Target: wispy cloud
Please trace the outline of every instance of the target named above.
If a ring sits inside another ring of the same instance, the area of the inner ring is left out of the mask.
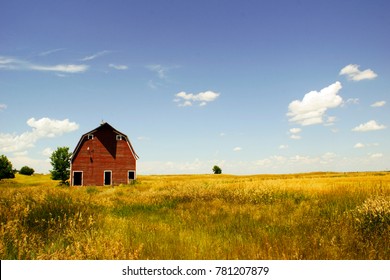
[[[64,73],[75,73],[84,72],[90,67],[87,65],[83,65],[65,64],[61,64],[57,65],[50,66],[40,65],[31,65],[30,64],[29,69],[33,70],[42,71],[63,72]]]
[[[26,64],[26,62],[10,57],[8,57],[0,56],[0,71],[1,69],[6,70],[17,70],[18,68],[22,68],[21,66]]]
[[[26,61],[14,58],[8,57],[0,57],[0,70],[19,70],[48,71],[52,72],[73,73],[78,73],[87,71],[89,67],[88,65],[80,64],[66,64],[48,65],[44,65],[36,64]]]
[[[2,111],[6,109],[7,109],[7,105],[5,104],[0,104],[0,111]]]
[[[155,78],[149,80],[148,82],[148,86],[152,89],[156,89],[168,83],[172,82],[169,77],[169,72],[173,69],[179,68],[181,66],[176,65],[170,66],[166,66],[159,64],[151,64],[144,66],[147,69],[152,72],[155,76]]]
[[[344,103],[347,104],[352,104],[354,105],[359,104],[359,98],[350,98]]]
[[[79,126],[76,122],[71,122],[67,119],[61,120],[52,119],[48,118],[43,118],[36,120],[35,118],[31,118],[27,120],[27,125],[31,127],[31,131],[27,131],[23,133],[18,135],[14,134],[8,134],[0,133],[0,152],[17,152],[24,151],[29,148],[33,147],[39,139],[57,137],[70,132],[77,130]]]
[[[361,71],[359,69],[360,66],[356,64],[349,64],[340,70],[339,75],[345,75],[347,76],[349,80],[358,81],[368,79],[373,79],[377,77],[377,75],[373,70],[369,69],[368,69]]]
[[[238,152],[242,150],[242,147],[236,147],[232,150],[235,152]]]
[[[65,50],[65,48],[56,48],[58,49],[54,49],[42,52],[37,55],[41,56],[45,56],[58,52]]]
[[[291,117],[288,121],[297,123],[303,126],[310,125],[319,124],[323,123],[323,118],[327,110],[331,108],[335,108],[341,105],[343,101],[342,97],[338,95],[338,93],[342,87],[341,83],[338,81],[324,88],[319,91],[312,91],[306,94],[305,95],[302,100],[295,100],[290,103],[288,107],[288,111],[287,116]]]
[[[387,101],[380,101],[376,102],[370,105],[372,107],[381,107],[385,106],[386,102]]]
[[[371,120],[366,123],[362,124],[352,129],[352,131],[359,132],[363,132],[379,130],[385,129],[387,127],[384,125],[378,124],[375,120]]]
[[[179,106],[183,107],[192,106],[194,101],[195,102],[200,105],[198,106],[203,106],[207,105],[208,102],[211,102],[217,99],[220,95],[220,93],[215,93],[217,92],[211,91],[201,92],[197,94],[187,93],[183,91],[181,92],[180,92],[175,95],[176,97],[173,102],[177,102]]]
[[[128,68],[128,66],[126,65],[110,64],[109,63],[109,67],[117,70],[127,70]]]
[[[101,51],[96,53],[89,56],[88,56],[85,57],[79,60],[83,61],[88,61],[93,60],[97,58],[107,54],[111,52],[112,51],[105,50],[103,51]]]
[[[145,67],[151,71],[156,73],[159,79],[163,79],[163,80],[167,79],[167,73],[170,68],[168,67],[163,66],[159,64],[154,64],[152,65],[148,65]]]

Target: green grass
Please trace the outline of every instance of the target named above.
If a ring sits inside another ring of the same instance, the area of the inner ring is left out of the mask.
[[[317,173],[302,174],[241,176],[219,175],[196,175],[140,176],[134,185],[113,187],[60,187],[46,175],[23,176],[18,174],[15,179],[0,181],[0,259],[390,259],[390,172],[362,173]]]

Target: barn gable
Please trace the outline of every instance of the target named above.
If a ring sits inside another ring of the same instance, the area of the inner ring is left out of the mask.
[[[107,123],[102,123],[99,127],[82,135],[73,153],[71,160],[71,185],[109,185],[126,184],[135,178],[136,170],[136,161],[138,157],[127,136],[123,133],[117,130]]]

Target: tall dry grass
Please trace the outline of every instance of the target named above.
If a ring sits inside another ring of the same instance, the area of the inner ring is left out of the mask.
[[[107,187],[58,187],[49,180],[35,184],[30,177],[25,183],[20,175],[15,180],[0,181],[0,259],[390,259],[390,173],[319,173],[284,175],[239,176],[217,175],[140,176],[135,184],[129,186]]]

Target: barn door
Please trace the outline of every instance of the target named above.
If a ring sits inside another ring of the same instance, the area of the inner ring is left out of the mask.
[[[135,179],[135,171],[128,171],[128,184],[132,183]]]
[[[74,171],[73,174],[73,186],[82,186],[82,182],[83,172],[81,171]]]
[[[112,172],[110,171],[104,171],[104,185],[110,185],[112,184],[111,180],[112,182]]]

